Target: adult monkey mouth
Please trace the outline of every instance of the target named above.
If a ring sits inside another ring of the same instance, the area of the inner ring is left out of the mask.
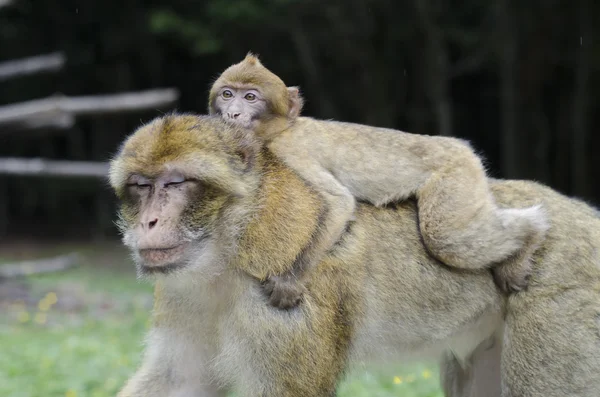
[[[142,275],[164,274],[163,275],[169,274],[187,266],[183,263],[172,263],[168,264],[159,266],[149,266],[142,264],[138,268]]]
[[[139,255],[143,259],[145,268],[153,269],[171,265],[181,257],[185,250],[187,243],[182,243],[175,246],[163,248],[146,248],[138,250]]]
[[[178,269],[186,267],[185,261],[186,257],[186,253],[190,245],[190,241],[186,241],[170,247],[156,248],[146,248],[138,249],[138,254],[142,261],[139,267],[143,273],[147,274],[158,273],[166,274]],[[195,246],[206,241],[211,235],[210,233],[206,233],[202,236],[194,241]]]

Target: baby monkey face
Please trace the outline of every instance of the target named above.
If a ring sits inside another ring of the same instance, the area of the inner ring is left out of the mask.
[[[233,87],[225,86],[218,93],[215,104],[217,112],[226,120],[234,123],[246,128],[253,129],[257,121],[266,110],[267,106],[266,102],[259,90],[252,87]]]

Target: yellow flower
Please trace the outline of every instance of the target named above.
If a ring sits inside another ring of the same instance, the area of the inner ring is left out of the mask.
[[[45,298],[50,305],[53,305],[57,303],[57,296],[55,292],[49,292],[46,296]]]
[[[403,383],[403,381],[401,377],[395,376],[393,379],[394,384],[399,384]]]
[[[422,373],[422,377],[425,379],[429,379],[432,375],[430,371],[428,370],[424,370]]]
[[[40,300],[38,304],[38,308],[41,312],[45,312],[49,310],[51,305],[45,298],[41,300]]]
[[[65,397],[76,397],[77,395],[76,391],[72,389],[70,389],[65,393]]]
[[[25,323],[29,321],[30,317],[29,313],[27,311],[23,311],[18,314],[18,321],[21,323]]]
[[[46,313],[41,312],[37,312],[39,313],[36,313],[34,319],[36,323],[41,324],[45,324],[47,320],[47,316]]]

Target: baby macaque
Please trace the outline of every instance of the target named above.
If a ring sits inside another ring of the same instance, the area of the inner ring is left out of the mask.
[[[325,197],[328,207],[321,230],[297,261],[294,271],[289,274],[274,276],[265,281],[272,305],[282,308],[294,307],[299,301],[304,288],[298,282],[338,241],[352,217],[357,199],[379,206],[413,197],[417,200],[420,231],[425,245],[431,254],[447,265],[463,269],[482,269],[491,267],[498,286],[505,292],[519,291],[526,287],[530,270],[530,257],[544,238],[549,225],[544,209],[540,205],[524,208],[498,208],[492,196],[483,164],[467,142],[456,138],[413,134],[395,130],[342,122],[318,120],[300,116],[303,100],[297,87],[287,87],[281,79],[263,66],[256,56],[249,53],[243,61],[226,69],[213,85],[209,96],[209,112],[253,131],[265,141],[269,149]]]

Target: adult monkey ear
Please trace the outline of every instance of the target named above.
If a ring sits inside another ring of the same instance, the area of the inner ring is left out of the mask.
[[[293,120],[300,116],[304,104],[304,100],[300,93],[299,88],[295,86],[287,87],[289,99],[288,119]]]

